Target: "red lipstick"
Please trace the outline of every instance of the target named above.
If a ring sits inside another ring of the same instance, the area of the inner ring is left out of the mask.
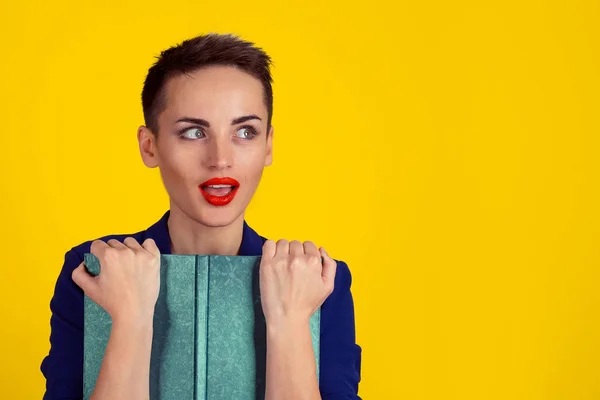
[[[217,177],[208,180],[199,186],[200,191],[206,201],[213,206],[224,206],[230,203],[235,196],[240,185],[238,181],[229,177],[225,177],[221,178]]]

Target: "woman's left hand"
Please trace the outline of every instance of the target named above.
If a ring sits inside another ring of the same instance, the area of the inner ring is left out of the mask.
[[[308,323],[311,316],[323,303],[333,290],[336,271],[336,263],[321,246],[319,250],[312,242],[288,241],[283,239],[276,243],[268,239],[263,246],[263,252],[260,267],[260,287],[262,307],[268,327],[276,327],[282,324]]]

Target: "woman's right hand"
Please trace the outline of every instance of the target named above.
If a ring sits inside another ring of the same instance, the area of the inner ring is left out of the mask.
[[[90,252],[99,259],[101,268],[100,274],[95,277],[89,274],[86,270],[83,262],[72,272],[72,279],[84,292],[91,299],[107,311],[113,321],[126,319],[130,322],[152,320],[160,286],[160,252],[153,239],[147,239],[140,245],[133,237],[127,237],[122,243],[115,239],[111,239],[106,242],[99,240],[92,241]]]

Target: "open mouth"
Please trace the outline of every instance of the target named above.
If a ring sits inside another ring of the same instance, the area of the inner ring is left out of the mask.
[[[200,191],[206,201],[213,206],[223,206],[231,202],[235,196],[240,185],[238,181],[232,178],[225,177],[223,178],[213,178],[203,183],[199,187]]]
[[[206,193],[211,195],[220,197],[228,195],[230,193],[237,188],[237,186],[231,185],[224,185],[220,184],[222,185],[211,185],[201,186],[201,189],[206,192]]]

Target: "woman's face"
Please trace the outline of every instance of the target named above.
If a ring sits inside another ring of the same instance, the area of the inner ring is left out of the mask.
[[[192,219],[206,226],[225,226],[244,216],[244,212],[257,188],[264,168],[272,162],[272,132],[267,132],[267,108],[264,101],[262,84],[259,80],[244,72],[232,67],[213,66],[169,79],[165,86],[166,109],[158,117],[158,132],[155,138],[147,128],[141,127],[137,134],[144,163],[150,167],[159,167],[163,182],[171,200],[171,209],[177,208]],[[232,178],[233,180],[218,180],[208,181],[214,178]]]

